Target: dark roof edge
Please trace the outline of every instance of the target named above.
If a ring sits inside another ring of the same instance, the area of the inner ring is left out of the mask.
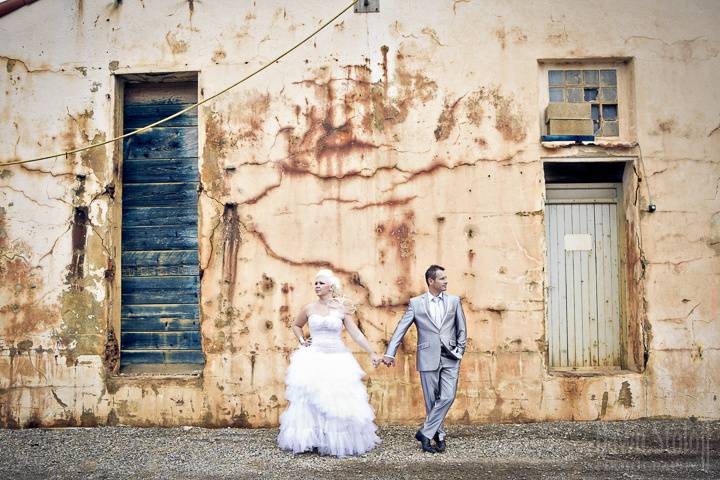
[[[20,8],[35,2],[37,0],[7,0],[4,2],[0,3],[0,17],[7,15]]]

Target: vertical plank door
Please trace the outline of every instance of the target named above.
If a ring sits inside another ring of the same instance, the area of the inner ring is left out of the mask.
[[[205,361],[201,349],[199,320],[198,198],[198,132],[197,111],[193,110],[146,132],[125,139],[122,173],[122,192],[121,365],[144,364],[200,364]],[[128,83],[125,87],[124,112],[124,131],[128,132],[156,121],[176,112],[197,101],[197,82],[177,82],[173,83]]]
[[[550,367],[592,368],[601,366],[620,367],[620,314],[618,222],[617,204],[620,186],[603,184],[581,186],[565,184],[548,185],[545,217],[547,253],[547,321]]]

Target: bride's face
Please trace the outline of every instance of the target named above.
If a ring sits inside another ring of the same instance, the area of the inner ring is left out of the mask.
[[[325,278],[320,277],[315,279],[314,287],[316,295],[320,297],[331,293],[331,285]]]

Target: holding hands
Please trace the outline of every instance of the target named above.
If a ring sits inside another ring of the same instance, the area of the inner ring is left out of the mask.
[[[395,363],[395,359],[393,357],[385,356],[382,359],[382,363],[383,363],[388,367],[394,367]]]
[[[373,367],[377,368],[381,363],[388,367],[391,367],[395,365],[395,359],[391,357],[385,356],[381,357],[374,353],[370,355]]]

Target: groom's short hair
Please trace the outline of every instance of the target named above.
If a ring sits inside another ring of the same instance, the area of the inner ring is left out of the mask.
[[[430,279],[435,280],[438,271],[445,271],[444,267],[437,265],[432,264],[426,271],[425,274],[426,285],[427,283],[429,286],[429,281]]]

